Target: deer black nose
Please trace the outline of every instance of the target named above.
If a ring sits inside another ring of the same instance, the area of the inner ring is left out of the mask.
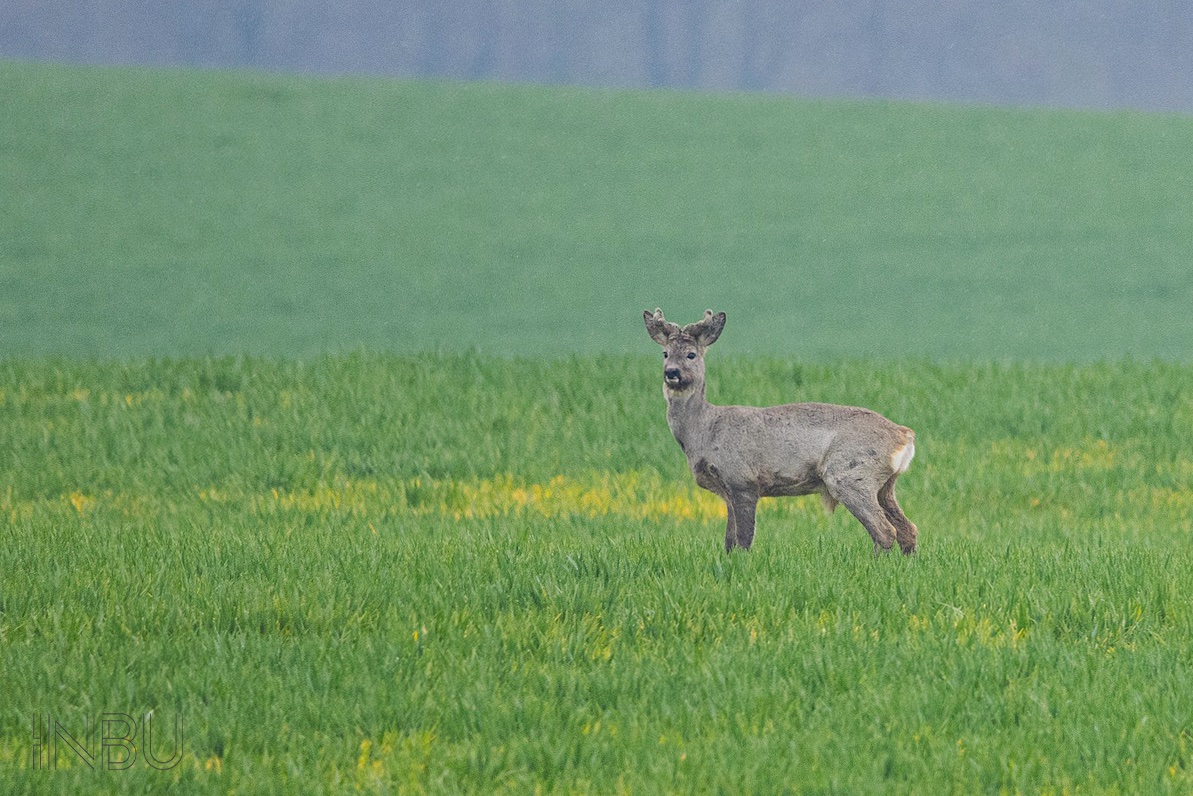
[[[664,374],[666,379],[678,379],[680,376],[680,372],[678,368],[666,368]]]

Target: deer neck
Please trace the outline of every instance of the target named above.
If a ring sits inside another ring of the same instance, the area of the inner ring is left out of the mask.
[[[711,408],[705,397],[705,386],[702,381],[681,392],[667,389],[666,394],[668,406],[667,413],[668,425],[677,441],[686,454],[690,444],[696,440],[705,429]]]

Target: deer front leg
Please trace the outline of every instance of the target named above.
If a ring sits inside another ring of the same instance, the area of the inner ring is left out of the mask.
[[[741,513],[738,504],[740,502],[736,492],[727,485],[717,467],[704,459],[698,459],[691,464],[693,473],[699,486],[712,492],[722,498],[726,506],[725,552],[730,552],[737,546],[749,547],[749,541],[744,545],[740,544]],[[749,523],[748,538],[753,539],[753,510],[749,515]]]
[[[737,530],[736,517],[733,504],[727,495],[724,499],[726,504],[727,516],[726,528],[724,545],[726,553],[731,552],[737,543]]]
[[[756,507],[758,500],[757,496],[746,492],[736,491],[731,493],[726,502],[729,516],[726,540],[726,551],[730,551],[735,546],[748,550],[751,546],[755,530]],[[730,532],[734,533],[732,541],[729,536]]]

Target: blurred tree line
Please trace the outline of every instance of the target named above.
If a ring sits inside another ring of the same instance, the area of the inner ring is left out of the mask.
[[[0,4],[0,57],[99,63],[251,67],[303,72],[435,76],[564,84],[776,91],[816,96],[867,96],[976,102],[1193,111],[1193,4],[1182,0],[1060,0],[1044,3],[998,0],[476,0],[189,0],[179,4],[152,0],[6,0]]]

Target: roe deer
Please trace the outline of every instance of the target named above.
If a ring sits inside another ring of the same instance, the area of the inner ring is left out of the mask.
[[[701,321],[682,327],[665,320],[661,309],[643,312],[649,336],[664,348],[663,390],[667,403],[667,424],[683,451],[698,485],[724,499],[727,509],[725,549],[750,548],[754,536],[756,504],[761,497],[793,496],[819,493],[828,511],[843,503],[869,532],[877,552],[888,551],[896,540],[905,555],[916,551],[917,528],[903,513],[895,498],[895,480],[908,469],[914,453],[914,431],[865,408],[816,403],[799,403],[771,407],[719,406],[705,400],[705,352],[720,337],[727,315],[708,310]]]

